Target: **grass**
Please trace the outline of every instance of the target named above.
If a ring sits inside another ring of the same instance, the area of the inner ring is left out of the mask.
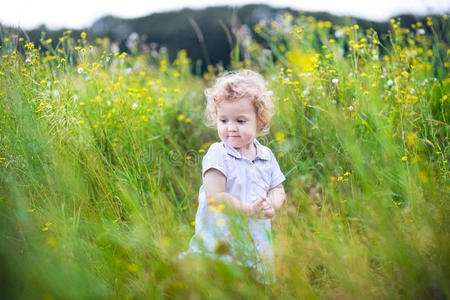
[[[276,100],[276,110],[269,135],[259,139],[273,149],[286,176],[287,202],[273,221],[277,284],[265,288],[254,280],[249,270],[200,257],[178,261],[177,255],[186,250],[193,232],[198,189],[201,184],[201,159],[210,144],[218,140],[215,131],[203,125],[204,90],[221,70],[221,66],[210,66],[203,77],[191,73],[192,65],[185,51],[180,51],[176,60],[170,61],[165,52],[121,54],[106,38],[90,43],[85,34],[75,38],[67,31],[53,49],[52,42],[43,38],[40,45],[33,44],[14,34],[2,36],[0,68],[0,249],[2,294],[8,298],[44,299],[111,298],[285,298],[366,299],[449,298],[449,175],[448,44],[436,38],[438,32],[450,38],[447,16],[405,29],[394,19],[389,37],[379,37],[375,31],[362,32],[355,24],[342,27],[308,18],[285,17],[266,26],[258,25],[254,30],[268,41],[269,50],[254,41],[239,51],[249,58],[241,62],[235,55],[233,68],[247,67],[263,73]],[[425,27],[432,34],[422,34]]]

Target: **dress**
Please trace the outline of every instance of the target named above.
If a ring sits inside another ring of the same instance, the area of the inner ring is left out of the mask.
[[[230,262],[233,261],[256,269],[261,273],[265,273],[273,267],[273,252],[271,244],[272,239],[270,219],[262,219],[230,218],[218,207],[206,199],[204,187],[202,184],[199,191],[199,206],[196,214],[195,225],[195,234],[191,240],[188,252],[201,253]],[[227,177],[226,192],[243,202],[250,203],[260,197],[266,197],[269,190],[283,182],[285,179],[271,150],[260,144],[255,138],[256,154],[255,160],[251,161],[242,155],[235,149],[223,142],[218,142],[211,145],[202,161],[202,178],[207,170],[215,168]]]

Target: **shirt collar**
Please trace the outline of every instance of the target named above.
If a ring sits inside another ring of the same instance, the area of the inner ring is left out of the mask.
[[[268,153],[267,149],[263,149],[265,148],[255,139],[254,138],[254,143],[256,147],[256,155],[255,160],[259,159],[264,160],[269,160],[270,158],[270,153]],[[222,143],[227,154],[239,159],[243,158],[241,154],[234,148],[230,146],[223,142]]]

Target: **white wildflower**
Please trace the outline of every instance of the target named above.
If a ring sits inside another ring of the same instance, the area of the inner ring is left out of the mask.
[[[425,30],[423,28],[419,28],[418,30],[418,34],[420,35],[424,35],[425,34]]]
[[[111,106],[111,101],[107,100],[109,101],[106,102],[107,106]]]
[[[82,67],[79,67],[77,71],[80,75],[84,70]]]
[[[340,29],[341,30],[337,30],[335,33],[336,38],[339,38],[344,35],[345,31],[344,33],[344,30]]]
[[[60,94],[58,90],[56,89],[52,91],[53,96],[58,97],[60,96]]]
[[[139,105],[135,102],[136,103],[133,103],[131,107],[132,107],[133,110],[137,108],[138,106]]]
[[[351,105],[347,108],[349,111],[353,111],[354,109],[355,108]]]
[[[337,78],[333,78],[332,81],[333,84],[337,84],[339,81]]]
[[[415,94],[415,89],[413,88],[411,88],[409,92],[411,95],[414,94]]]
[[[126,42],[126,46],[133,51],[137,51],[138,41],[139,43],[139,37],[138,33],[134,32],[132,32],[129,36]]]
[[[393,85],[393,82],[390,78],[387,82],[388,87],[389,86]]]

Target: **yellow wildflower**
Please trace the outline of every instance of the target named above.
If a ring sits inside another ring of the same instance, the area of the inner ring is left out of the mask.
[[[417,141],[417,137],[415,133],[410,132],[407,136],[407,143],[409,146],[413,146],[416,145]]]
[[[137,272],[139,268],[137,264],[131,263],[133,264],[129,264],[128,267],[128,271],[131,273],[135,273]]]
[[[48,246],[55,247],[57,246],[57,242],[55,238],[54,237],[50,237],[46,239],[46,243]]]
[[[224,219],[221,219],[216,222],[217,226],[224,226],[226,222]]]
[[[281,132],[277,132],[275,135],[275,139],[278,141],[284,141],[285,139],[285,134]]]

